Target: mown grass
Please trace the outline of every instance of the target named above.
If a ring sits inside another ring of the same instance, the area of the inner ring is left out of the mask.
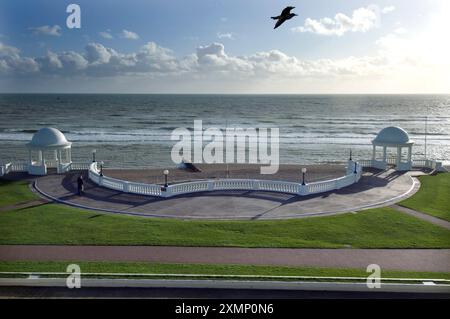
[[[31,192],[28,186],[28,181],[11,181],[0,179],[0,207],[3,207],[28,201],[32,200],[37,199],[37,196]]]
[[[79,265],[82,273],[115,273],[138,274],[194,274],[217,275],[287,276],[306,276],[329,277],[367,277],[368,274],[365,269],[335,268],[305,267],[272,266],[242,265],[189,264],[168,264],[154,263],[132,262],[81,262],[77,261],[65,262],[57,262],[16,261],[12,262],[0,262],[0,272],[66,272],[68,264],[75,264]],[[450,279],[450,273],[446,272],[419,272],[382,270],[381,274],[382,278],[409,278],[432,279]]]
[[[0,244],[53,244],[76,245],[162,245],[187,246],[267,247],[340,248],[346,247],[361,248],[450,248],[450,231],[438,226],[388,208],[383,208],[326,217],[272,221],[194,221],[148,218],[97,213],[56,204],[43,204],[38,206],[7,212],[0,213]]]
[[[434,176],[424,176],[418,177],[421,183],[421,187],[415,195],[401,202],[400,205],[449,221],[450,221],[450,173],[441,173]]]

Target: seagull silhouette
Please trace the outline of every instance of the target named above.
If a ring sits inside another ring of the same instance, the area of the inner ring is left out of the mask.
[[[281,25],[286,21],[294,17],[295,16],[297,16],[297,14],[289,12],[296,7],[288,6],[282,11],[280,15],[275,17],[270,17],[273,18],[271,19],[278,20],[274,28],[275,29],[279,27]]]

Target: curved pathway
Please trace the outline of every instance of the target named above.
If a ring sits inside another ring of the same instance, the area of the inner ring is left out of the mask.
[[[86,176],[85,194],[81,196],[76,195],[76,179],[79,173],[69,173],[65,175],[50,175],[36,179],[35,187],[42,194],[54,200],[67,204],[89,209],[94,209],[116,213],[155,217],[167,217],[189,219],[282,219],[329,215],[391,205],[413,194],[419,187],[418,181],[414,179],[407,173],[401,173],[391,170],[380,172],[365,172],[359,183],[340,190],[309,196],[297,196],[285,194],[256,191],[217,191],[184,195],[165,199],[147,196],[128,194],[100,187],[90,182]]]
[[[32,260],[37,261],[103,261],[175,263],[228,264],[273,265],[342,268],[365,268],[370,264],[378,264],[382,269],[414,271],[450,272],[450,249],[293,249],[271,248],[237,248],[215,247],[185,247],[163,246],[89,246],[25,245],[0,245],[0,261]]]
[[[423,213],[409,208],[398,205],[392,205],[391,207],[399,211],[410,215],[415,217],[426,221],[431,223],[445,228],[450,230],[450,222],[447,221],[433,216],[428,214]]]

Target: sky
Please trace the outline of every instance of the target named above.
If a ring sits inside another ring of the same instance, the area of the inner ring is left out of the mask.
[[[301,1],[247,0],[131,0],[124,1],[64,0],[0,0],[0,92],[77,93],[171,93],[304,94],[367,93],[390,94],[415,93],[450,93],[450,44],[448,33],[450,29],[450,0],[305,0]],[[277,15],[288,5],[295,7],[294,12],[299,15],[273,30],[275,22],[269,18]],[[69,28],[66,22],[68,15],[65,8],[72,3],[80,6],[80,28]]]

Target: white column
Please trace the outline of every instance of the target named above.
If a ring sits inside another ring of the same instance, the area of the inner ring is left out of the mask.
[[[43,154],[42,150],[39,150],[38,153],[38,157],[39,165],[42,166],[43,166]]]
[[[383,162],[386,163],[387,159],[387,147],[385,146],[383,146]]]
[[[32,160],[31,149],[27,150],[29,151],[29,164],[32,165]]]
[[[68,159],[67,159],[70,164],[72,162],[71,155],[71,148],[69,148],[67,149],[68,153]]]
[[[398,164],[396,164],[398,167],[401,161],[402,153],[401,155],[402,147],[397,147],[397,159],[396,163]]]
[[[375,160],[376,158],[376,146],[374,143],[373,147],[373,151],[372,160]]]
[[[412,159],[412,145],[409,145],[408,150],[408,161],[411,165]]]

